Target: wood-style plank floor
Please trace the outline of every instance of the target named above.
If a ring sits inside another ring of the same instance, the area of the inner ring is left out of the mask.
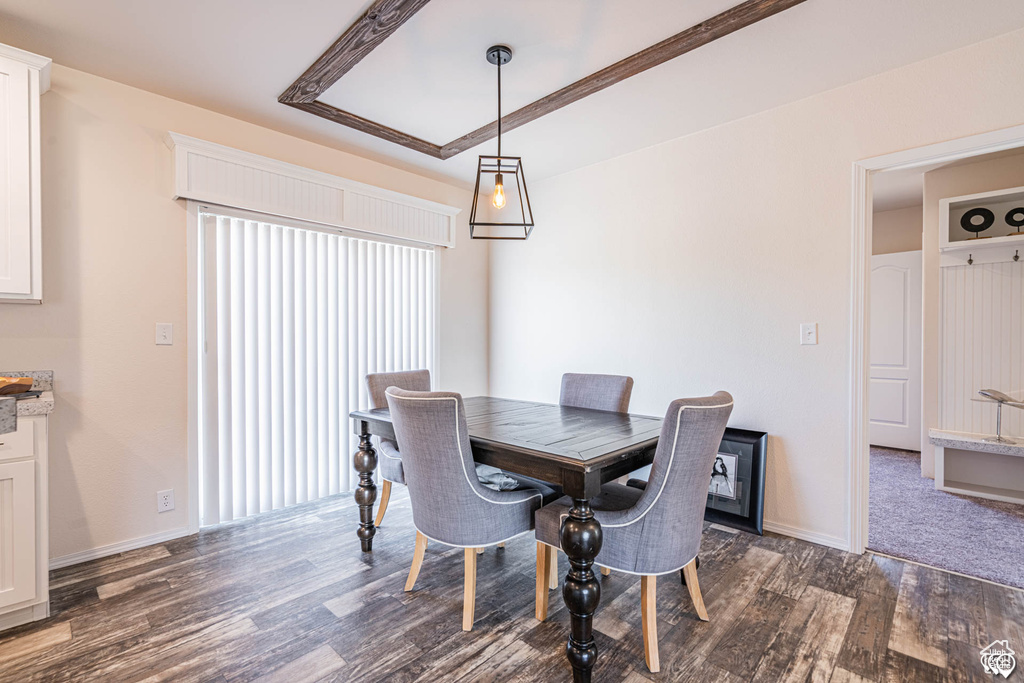
[[[552,591],[548,622],[534,620],[535,542],[524,536],[500,550],[489,548],[478,560],[478,591],[475,628],[470,634],[461,631],[462,550],[430,545],[414,593],[402,592],[415,545],[408,500],[403,487],[396,487],[387,516],[375,539],[373,554],[361,554],[355,534],[357,511],[348,494],[214,528],[194,536],[52,572],[53,618],[0,634],[0,680],[7,681],[368,681],[568,681],[572,678],[563,651],[568,619],[559,591]],[[652,676],[645,667],[641,634],[639,578],[618,573],[601,578],[603,595],[594,628],[601,652],[594,681],[947,681],[992,680],[981,671],[979,649],[998,637],[1024,653],[1024,593],[873,555],[858,556],[771,534],[761,537],[711,526],[704,533],[699,576],[711,622],[699,622],[678,576],[660,579],[657,594],[662,673]],[[568,570],[565,556],[559,556],[561,574]]]

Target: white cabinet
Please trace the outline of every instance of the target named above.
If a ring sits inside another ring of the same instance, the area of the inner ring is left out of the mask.
[[[0,435],[0,630],[49,616],[48,590],[47,460],[47,416],[19,416],[17,432]]]
[[[40,97],[49,87],[50,59],[0,44],[0,206],[5,210],[0,210],[0,301],[40,302],[42,298],[40,133]]]

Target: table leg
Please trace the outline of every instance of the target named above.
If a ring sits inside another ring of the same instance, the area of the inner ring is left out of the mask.
[[[372,542],[375,531],[373,512],[373,505],[376,499],[377,491],[373,478],[373,473],[377,466],[377,457],[371,441],[367,423],[361,422],[360,428],[359,445],[360,449],[353,456],[354,469],[359,473],[359,484],[355,490],[354,497],[359,508],[360,524],[357,535],[360,540],[363,552],[370,552],[372,548]]]
[[[563,586],[563,597],[571,617],[571,631],[566,648],[567,655],[573,670],[575,683],[590,683],[591,671],[597,659],[598,651],[592,634],[593,618],[600,599],[600,585],[592,569],[594,561],[602,546],[602,532],[600,524],[595,518],[588,499],[573,499],[574,503],[560,529],[561,545],[569,560],[570,567]]]

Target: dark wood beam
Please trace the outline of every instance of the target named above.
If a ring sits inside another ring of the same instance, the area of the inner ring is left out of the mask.
[[[283,102],[293,107],[363,132],[423,153],[442,160],[442,151],[440,146],[401,132],[319,101],[307,102]]]
[[[401,132],[321,102],[316,99],[430,0],[378,0],[297,80],[279,98],[280,102],[335,122],[440,159],[450,158],[496,137],[498,125],[495,121],[441,146]],[[503,133],[512,130],[622,81],[806,1],[802,0],[748,0],[711,18],[502,117]]]
[[[747,1],[584,78],[501,118],[503,132],[507,132],[640,73],[801,3],[806,0],[747,0]],[[497,136],[497,120],[441,147],[441,157],[447,159]]]
[[[286,104],[313,102],[345,74],[425,5],[430,0],[376,0],[364,14],[327,50],[277,99]]]

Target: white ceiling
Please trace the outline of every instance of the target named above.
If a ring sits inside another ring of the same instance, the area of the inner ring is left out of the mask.
[[[1013,0],[812,0],[644,73],[505,135],[503,151],[522,155],[529,179],[543,178],[774,107],[893,68],[1024,27],[1024,2]],[[369,0],[174,0],[0,0],[0,41],[45,55],[62,64],[325,144],[470,186],[478,153],[493,153],[493,141],[443,162],[279,104],[276,97],[369,6]],[[507,112],[740,2],[736,0],[559,0],[433,0],[325,94],[324,101],[441,145],[495,118],[495,71],[482,57],[487,46],[506,41],[516,52],[512,63],[503,69],[504,103]]]

